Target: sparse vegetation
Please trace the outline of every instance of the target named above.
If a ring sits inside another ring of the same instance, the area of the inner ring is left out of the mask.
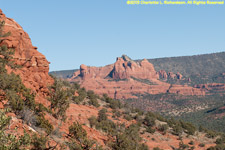
[[[147,126],[151,127],[155,125],[155,121],[156,119],[154,115],[152,114],[154,113],[148,112],[145,116],[144,120],[144,124]]]
[[[224,59],[225,61],[225,52],[222,52],[218,53],[208,54],[191,56],[175,57],[161,58],[153,59],[149,59],[149,60],[154,66],[157,71],[161,70],[165,70],[167,72],[172,72],[176,73],[178,72],[185,76],[186,78],[189,77],[191,78],[192,85],[206,83],[215,82],[216,80],[215,76],[216,76],[224,72],[225,68],[224,69],[225,64]]]
[[[7,130],[10,123],[11,118],[6,116],[6,110],[0,110],[0,149],[3,150],[9,150],[24,149],[24,150],[28,147],[33,150],[44,150],[46,147],[47,137],[41,136],[43,135],[39,136],[36,134],[32,134],[32,136],[29,134],[24,130],[24,131],[23,135],[17,136],[19,135],[9,133],[5,133],[5,130]]]
[[[45,129],[49,134],[51,131],[52,125],[46,120],[42,117],[42,119],[38,118],[37,116],[43,116],[43,113],[40,109],[46,109],[43,105],[35,103],[35,94],[31,92],[31,90],[25,87],[21,80],[19,75],[14,74],[13,72],[9,74],[7,73],[6,66],[10,67],[11,69],[15,69],[21,67],[17,65],[16,65],[14,61],[13,62],[14,49],[8,49],[7,46],[3,45],[4,46],[0,46],[0,56],[1,54],[0,61],[0,88],[2,93],[4,97],[2,98],[8,100],[10,110],[16,114],[21,116],[21,118],[28,122]],[[9,33],[3,33],[3,30],[4,22],[0,22],[0,38],[10,35]],[[33,118],[27,118],[28,113],[24,113],[25,110],[29,110],[29,112],[33,114]]]
[[[89,98],[89,104],[95,106],[95,107],[99,107],[100,106],[97,100],[98,96],[92,91],[89,90],[87,93],[87,97]]]
[[[66,88],[63,83],[63,82],[57,79],[56,78],[54,84],[50,87],[50,91],[51,91],[49,100],[51,103],[51,108],[53,111],[53,116],[57,118],[57,119],[61,119],[59,118],[60,116],[62,120],[65,120],[66,118],[65,114],[66,110],[69,106],[69,101],[72,96],[70,89]]]
[[[148,148],[147,146],[143,144],[139,144],[139,141],[140,143],[142,139],[140,138],[139,134],[139,130],[140,130],[139,126],[133,124],[131,125],[127,128],[126,128],[124,132],[116,134],[115,142],[111,145],[112,149],[115,150],[129,150],[133,149],[140,150],[148,150]]]
[[[118,100],[113,99],[109,97],[108,96],[107,94],[103,94],[102,100],[106,102],[107,104],[108,102],[108,107],[112,108],[113,109],[118,109],[116,108],[121,109],[123,107],[122,103]]]
[[[88,150],[93,146],[94,142],[95,141],[89,140],[87,138],[87,134],[86,132],[78,122],[74,123],[69,127],[69,134],[71,137],[71,141],[70,143],[66,143],[69,145],[70,149],[87,150]]]
[[[166,124],[162,124],[164,125],[159,125],[158,130],[162,132],[164,133],[162,134],[165,134],[168,128],[168,125]]]

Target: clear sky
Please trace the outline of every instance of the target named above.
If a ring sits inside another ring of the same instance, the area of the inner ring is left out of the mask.
[[[126,54],[133,59],[154,58],[176,56],[191,55],[218,52],[225,51],[225,5],[203,5],[199,6],[193,5],[127,5],[125,0],[1,0],[0,7],[7,16],[17,21],[30,36],[34,46],[37,46],[39,51],[45,55],[50,62],[50,71],[60,70],[75,69],[79,68],[80,64],[84,64],[92,66],[103,66],[109,64],[114,63],[117,57]]]

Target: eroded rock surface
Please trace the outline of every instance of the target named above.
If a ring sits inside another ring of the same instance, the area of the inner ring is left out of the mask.
[[[171,85],[165,82],[159,80],[160,77],[166,78],[168,77],[173,78],[182,79],[182,75],[179,73],[175,74],[171,72],[167,73],[163,70],[156,72],[153,65],[149,61],[145,59],[139,62],[135,62],[126,55],[122,55],[122,57],[118,57],[115,63],[113,64],[102,67],[95,67],[85,66],[83,63],[80,67],[80,70],[75,72],[69,80],[72,81],[78,82],[84,87],[88,90],[93,90],[98,94],[102,94],[107,93],[110,97],[118,99],[136,98],[137,97],[134,95],[147,93],[151,94],[168,93],[173,93],[187,95],[203,95],[205,94],[204,90],[183,85]]]
[[[30,38],[28,34],[24,31],[22,27],[12,19],[6,17],[2,12],[2,10],[0,10],[0,20],[5,22],[4,29],[3,31],[6,33],[10,31],[11,35],[4,38],[0,44],[1,45],[5,45],[9,48],[13,48],[15,49],[15,53],[14,57],[15,63],[21,66],[22,67],[16,70],[12,70],[9,68],[7,68],[8,72],[12,71],[19,75],[20,75],[21,78],[25,86],[30,89],[37,94],[36,98],[40,101],[45,101],[44,96],[48,93],[48,89],[47,87],[53,83],[53,79],[48,75],[49,69],[49,63],[44,55],[37,51],[37,47],[33,46]]]

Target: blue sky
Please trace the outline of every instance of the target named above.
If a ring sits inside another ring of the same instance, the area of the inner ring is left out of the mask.
[[[34,46],[37,46],[39,51],[45,55],[50,62],[50,71],[73,69],[79,68],[80,64],[84,64],[92,66],[103,66],[109,64],[114,63],[117,57],[126,54],[133,59],[153,58],[190,55],[218,52],[225,51],[225,5],[203,5],[199,6],[193,5],[157,5],[127,5],[125,0],[40,0],[36,1],[32,0],[5,0],[1,2],[0,7],[7,16],[17,21],[30,36]]]

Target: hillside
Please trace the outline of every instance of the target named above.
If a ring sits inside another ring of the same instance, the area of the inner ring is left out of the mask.
[[[152,59],[148,59],[154,66],[157,71],[164,70],[168,72],[179,72],[184,75],[188,77],[190,77],[192,75],[196,75],[205,76],[205,75],[209,76],[213,76],[217,74],[223,73],[225,69],[225,52],[217,52],[219,53],[206,54],[189,56],[173,57],[162,58]]]
[[[202,84],[216,82],[224,83],[225,82],[223,74],[225,69],[225,52],[221,52],[217,53],[207,54],[190,56],[176,57],[161,58],[153,59],[148,59],[154,66],[157,71],[164,70],[167,72],[178,72],[182,74],[185,78],[189,78],[191,79],[193,84]],[[223,76],[223,80],[218,78]]]

